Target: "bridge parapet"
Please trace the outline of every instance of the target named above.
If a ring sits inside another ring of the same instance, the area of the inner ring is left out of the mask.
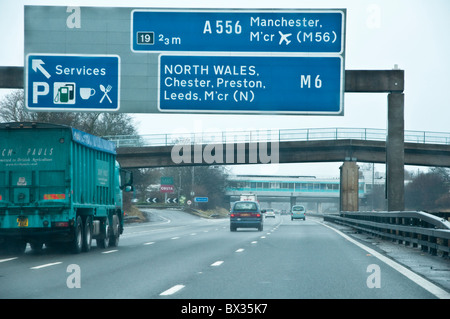
[[[361,140],[386,141],[387,134],[387,130],[383,129],[367,128],[307,128],[305,129],[290,129],[268,130],[240,131],[224,131],[192,133],[171,133],[139,135],[127,135],[105,136],[103,137],[115,143],[117,147],[169,146],[180,144],[192,144],[243,143],[278,142],[301,141],[336,140],[351,139]],[[405,143],[440,144],[450,145],[450,132],[437,132],[406,130],[404,131]]]

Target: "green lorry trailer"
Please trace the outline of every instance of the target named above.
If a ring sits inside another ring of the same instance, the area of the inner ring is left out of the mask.
[[[39,123],[0,123],[0,250],[17,253],[24,252],[28,242],[33,250],[41,250],[44,244],[49,247],[53,245],[65,247],[75,253],[91,250],[92,239],[96,239],[97,246],[104,248],[118,245],[119,238],[123,231],[123,206],[122,191],[130,191],[132,187],[132,173],[122,169],[116,159],[115,145],[111,142],[67,126]]]

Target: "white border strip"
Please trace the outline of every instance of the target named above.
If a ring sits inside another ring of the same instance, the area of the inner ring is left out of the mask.
[[[166,296],[171,295],[179,291],[185,287],[186,286],[182,285],[178,284],[180,285],[176,285],[161,293],[160,296]]]
[[[322,225],[334,231],[347,240],[366,251],[400,273],[440,299],[450,299],[450,293],[449,293],[422,277],[412,271],[392,260],[386,257],[372,249],[360,243],[336,229],[321,222],[317,222]]]

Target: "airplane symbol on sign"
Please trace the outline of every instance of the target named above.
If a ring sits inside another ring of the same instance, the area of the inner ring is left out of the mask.
[[[279,42],[279,45],[281,45],[283,41],[285,41],[287,46],[291,41],[292,40],[288,40],[288,37],[292,35],[292,33],[287,34],[283,34],[280,30],[279,33],[281,36],[281,38]]]

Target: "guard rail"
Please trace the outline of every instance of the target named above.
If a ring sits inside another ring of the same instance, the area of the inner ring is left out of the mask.
[[[401,211],[390,211],[388,212],[343,212],[333,215],[325,215],[323,220],[348,226],[357,230],[375,235],[385,239],[390,239],[406,245],[419,248],[423,251],[435,255],[440,255],[448,258],[450,250],[450,222],[444,219],[425,212]]]

